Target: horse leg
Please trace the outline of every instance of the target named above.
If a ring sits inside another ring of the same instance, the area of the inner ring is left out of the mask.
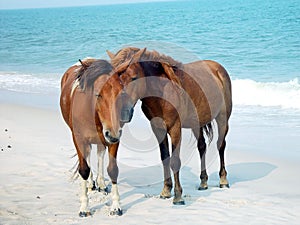
[[[120,206],[120,196],[118,190],[117,184],[118,172],[119,172],[117,164],[117,159],[116,161],[118,146],[119,145],[118,143],[116,144],[110,145],[108,149],[109,155],[109,164],[107,168],[107,171],[112,183],[111,195],[112,197],[112,203],[110,211],[110,215],[116,215],[120,216],[123,214],[122,210]]]
[[[79,212],[79,216],[82,217],[86,217],[90,215],[91,215],[90,211],[88,207],[88,198],[87,194],[88,190],[87,185],[87,180],[91,172],[87,162],[86,159],[90,152],[90,145],[86,143],[79,138],[75,138],[74,134],[73,136],[73,140],[77,151],[77,153],[79,160],[79,173],[81,177],[81,188],[80,201],[81,203]]]
[[[185,203],[182,197],[182,188],[180,182],[179,173],[181,165],[180,155],[181,135],[181,130],[180,123],[175,123],[175,125],[169,130],[170,138],[171,136],[172,148],[172,154],[170,162],[170,165],[174,175],[174,181],[175,185],[174,190],[174,195],[173,204],[178,205],[184,205]]]
[[[162,164],[163,162],[164,178],[164,186],[162,191],[160,195],[161,198],[170,198],[171,196],[172,185],[172,181],[170,171],[170,157],[168,143],[167,134],[161,144],[159,144],[161,156]]]
[[[93,173],[91,169],[89,176],[87,180],[87,183],[88,191],[91,191],[96,189],[94,180],[93,179]],[[90,162],[90,155],[87,156],[87,161],[89,165],[91,165]]]
[[[227,134],[228,130],[228,119],[226,115],[226,113],[221,113],[217,116],[216,121],[218,125],[218,130],[219,138],[218,136],[217,146],[219,151],[220,163],[220,169],[219,173],[220,181],[220,188],[224,188],[225,187],[229,188],[229,183],[227,179],[227,172],[225,168],[225,163],[224,156],[226,144],[226,142],[225,138]]]
[[[200,132],[198,136],[197,136],[196,132],[194,132],[195,136],[196,137],[198,141],[197,142],[197,147],[199,152],[201,165],[201,171],[200,178],[201,182],[199,187],[198,190],[206,190],[208,187],[207,183],[208,179],[208,177],[206,169],[206,162],[205,158],[206,152],[206,142],[203,133],[203,128],[200,128]]]
[[[170,160],[169,147],[167,135],[165,126],[164,125],[162,120],[154,119],[155,120],[151,120],[151,126],[154,133],[157,139],[159,144],[161,160],[163,165],[164,175],[164,186],[162,191],[160,195],[160,197],[164,199],[167,198],[171,198],[172,182],[170,171]]]
[[[97,184],[98,190],[99,192],[103,192],[108,193],[108,190],[105,183],[104,176],[104,162],[105,150],[105,146],[104,146],[100,144],[98,145],[97,146],[98,163],[98,167]]]
[[[80,201],[81,203],[79,212],[79,216],[82,217],[86,217],[90,215],[91,215],[91,213],[88,206],[89,203],[87,194],[88,190],[87,185],[87,180],[84,180],[82,177],[81,186],[81,194]]]

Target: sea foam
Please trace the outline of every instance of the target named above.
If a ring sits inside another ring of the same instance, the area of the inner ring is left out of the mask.
[[[12,91],[28,93],[37,93],[37,94],[41,93],[45,94],[50,93],[50,94],[54,92],[57,93],[60,87],[60,79],[58,75],[48,74],[31,74],[12,72],[0,72],[0,89],[8,90]]]
[[[245,105],[270,106],[278,106],[282,108],[287,108],[300,109],[300,87],[299,80],[296,78],[287,82],[260,82],[249,79],[237,79],[232,81],[233,87],[233,101],[234,105]]]
[[[299,79],[296,78],[286,82],[260,82],[249,79],[232,79],[233,105],[245,105],[256,106],[271,107],[276,106],[284,109],[289,108],[300,110],[300,86]],[[42,74],[38,75],[32,74],[23,74],[12,72],[0,72],[0,89],[15,91],[19,92],[43,94],[59,93],[61,75]]]

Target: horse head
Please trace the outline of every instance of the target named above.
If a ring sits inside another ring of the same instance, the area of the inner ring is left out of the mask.
[[[115,143],[119,142],[121,136],[122,130],[124,123],[130,122],[132,118],[133,114],[133,109],[134,105],[131,99],[125,91],[122,83],[119,76],[116,74],[110,74],[108,75],[103,75],[96,80],[94,84],[94,93],[96,100],[95,106],[95,110],[102,125],[102,132],[105,139],[108,143]]]
[[[114,71],[116,75],[118,75],[120,79],[122,84],[124,85],[124,89],[123,96],[129,97],[130,96],[131,101],[130,101],[132,105],[127,105],[127,106],[123,104],[124,108],[122,111],[124,118],[128,117],[128,115],[132,114],[132,110],[137,101],[145,96],[146,88],[146,83],[145,79],[141,79],[145,77],[143,69],[139,63],[141,58],[147,49],[145,48],[137,51],[131,56],[127,58],[128,59],[116,66],[116,67]],[[114,56],[112,53],[108,52],[108,53],[112,60]],[[129,109],[130,109],[130,113],[127,113]]]
[[[95,111],[102,125],[102,132],[104,137],[107,142],[111,144],[119,142],[122,132],[122,128],[125,122],[130,122],[132,115],[127,115],[132,111],[128,109],[129,102],[130,98],[129,98],[124,94],[123,87],[119,77],[115,75],[105,75],[100,77],[95,81],[94,86],[94,95],[96,99],[95,104]]]

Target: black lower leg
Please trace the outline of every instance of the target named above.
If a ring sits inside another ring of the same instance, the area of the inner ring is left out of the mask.
[[[183,199],[182,198],[182,188],[180,183],[179,174],[180,169],[181,165],[181,161],[179,157],[179,153],[176,149],[174,152],[173,150],[173,154],[171,158],[171,167],[174,174],[174,181],[175,185],[174,190],[174,195],[175,195],[173,200],[173,204],[178,205],[184,205],[185,203]]]
[[[82,159],[79,164],[79,173],[84,180],[87,180],[90,174],[90,168],[87,163],[85,159]]]
[[[208,177],[206,169],[206,163],[205,159],[206,151],[206,145],[205,138],[204,138],[202,130],[201,129],[200,135],[198,141],[198,145],[197,145],[200,157],[201,165],[201,172],[200,177],[201,183],[198,189],[201,190],[206,190],[208,187],[207,183],[208,179]]]
[[[118,175],[119,171],[117,164],[113,163],[109,163],[109,166],[107,167],[107,171],[112,183],[112,184],[116,184],[117,182]]]
[[[167,136],[165,136],[165,138],[159,145],[160,149],[161,159],[163,164],[164,176],[164,186],[162,191],[160,195],[162,199],[163,198],[170,198],[171,196],[172,185],[172,181],[170,171],[170,157],[168,145]]]
[[[117,163],[117,157],[118,145],[120,144],[113,144],[108,147],[109,159],[109,163],[107,169],[108,174],[111,180],[112,184],[116,184],[117,182],[119,171]]]
[[[160,150],[161,160],[164,167],[164,178],[165,180],[170,178],[170,156],[168,146],[167,138],[165,138],[165,140],[161,143],[159,144]]]
[[[224,155],[226,145],[226,141],[224,140],[219,150],[220,162],[220,169],[219,173],[220,181],[220,186],[221,188],[225,187],[229,187],[229,184],[227,180],[227,172],[225,168],[225,164]]]

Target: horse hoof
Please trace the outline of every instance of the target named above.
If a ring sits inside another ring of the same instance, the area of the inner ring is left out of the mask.
[[[185,201],[184,200],[180,200],[178,201],[173,201],[173,204],[176,205],[185,205]]]
[[[79,217],[87,217],[91,215],[91,213],[89,212],[79,212]]]
[[[230,188],[229,184],[220,184],[219,188],[220,187],[221,188]]]
[[[206,186],[202,187],[201,185],[198,189],[198,190],[203,191],[203,190],[207,190],[209,188]]]
[[[91,189],[93,191],[97,190],[95,183],[95,181],[93,181],[93,185]]]
[[[105,194],[106,196],[109,192],[109,191],[107,187],[103,188],[98,187],[100,188],[96,189],[99,191],[97,192],[101,192]]]
[[[119,208],[117,209],[112,210],[114,211],[110,211],[110,215],[113,216],[122,216],[123,215],[123,211]]]
[[[168,199],[172,197],[170,196],[166,196],[160,195],[160,199]]]

